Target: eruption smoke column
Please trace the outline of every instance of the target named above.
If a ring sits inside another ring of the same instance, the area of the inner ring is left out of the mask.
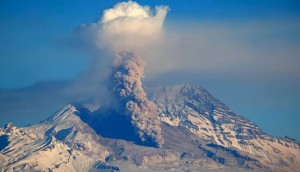
[[[157,111],[157,107],[154,103],[147,99],[146,94],[142,87],[141,79],[143,75],[144,69],[144,61],[139,57],[131,53],[125,52],[118,53],[114,64],[112,80],[113,82],[113,91],[118,101],[120,108],[120,110],[131,118],[131,122],[139,136],[142,141],[155,143],[156,145],[160,147],[163,145],[164,141],[162,134],[160,123],[156,115]]]
[[[151,10],[149,6],[142,6],[135,2],[131,1],[117,3],[113,8],[105,10],[101,18],[95,22],[89,25],[82,24],[80,27],[83,37],[93,42],[99,50],[106,49],[117,52],[112,69],[112,76],[113,92],[116,99],[116,103],[120,114],[127,115],[139,136],[142,141],[155,143],[158,146],[162,146],[164,142],[161,129],[161,124],[157,117],[157,108],[154,103],[147,99],[146,94],[142,87],[141,79],[144,71],[144,61],[139,57],[130,52],[140,53],[147,49],[153,45],[157,45],[163,38],[163,26],[165,18],[169,9],[167,6],[156,6],[154,10]]]

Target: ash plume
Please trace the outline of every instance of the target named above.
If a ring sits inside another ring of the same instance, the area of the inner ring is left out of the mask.
[[[122,113],[130,118],[132,124],[139,136],[142,141],[145,142],[155,143],[159,147],[163,146],[164,141],[160,124],[160,122],[157,118],[157,106],[151,101],[147,99],[145,91],[143,89],[141,80],[143,76],[144,68],[144,61],[140,57],[128,52],[118,52],[115,61],[113,65],[112,84],[113,82],[113,92],[116,96],[121,113]]]
[[[99,20],[89,25],[82,24],[79,29],[79,35],[81,35],[88,40],[92,42],[96,49],[105,50],[116,53],[116,55],[102,57],[103,61],[113,63],[112,72],[112,78],[109,79],[111,82],[113,90],[113,99],[112,106],[117,105],[118,113],[126,115],[130,121],[141,141],[148,143],[154,143],[159,147],[163,145],[164,141],[162,135],[161,124],[157,117],[157,108],[154,103],[147,99],[146,94],[142,86],[142,80],[145,61],[138,55],[146,49],[151,49],[151,47],[161,41],[163,33],[162,30],[163,24],[167,13],[169,9],[167,6],[156,6],[154,11],[147,6],[142,6],[137,3],[132,1],[118,3],[112,8],[105,10]]]

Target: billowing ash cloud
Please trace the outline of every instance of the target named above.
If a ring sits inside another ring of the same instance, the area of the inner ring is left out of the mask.
[[[90,25],[82,25],[80,29],[91,35],[92,40],[96,42],[96,47],[102,49],[108,49],[117,55],[112,59],[113,63],[112,74],[113,91],[119,113],[128,116],[135,130],[143,142],[154,143],[159,147],[163,145],[164,141],[162,135],[161,124],[157,117],[157,108],[155,104],[148,99],[142,85],[142,78],[144,70],[144,60],[137,55],[136,54],[142,49],[146,48],[150,45],[157,42],[161,37],[164,20],[168,10],[168,7],[162,6],[157,6],[153,12],[146,5],[145,7],[141,6],[135,2],[129,1],[116,4],[112,9],[105,10],[101,19]]]
[[[84,36],[88,35],[94,42],[98,47],[103,48],[111,48],[115,51],[134,51],[153,43],[157,42],[161,37],[162,31],[162,27],[168,10],[168,6],[156,6],[154,11],[150,11],[150,7],[146,6],[141,6],[135,2],[131,1],[123,2],[116,4],[113,8],[105,10],[102,17],[96,22],[89,25],[81,25],[79,30],[83,32]]]
[[[114,66],[112,79],[113,83],[113,91],[118,101],[121,113],[123,113],[131,118],[131,122],[139,136],[141,140],[147,142],[154,143],[158,146],[161,147],[164,142],[161,129],[160,122],[157,118],[157,107],[154,103],[147,99],[145,91],[143,89],[141,80],[143,75],[144,69],[144,61],[139,57],[131,53],[125,52],[119,52],[116,56],[113,66]]]

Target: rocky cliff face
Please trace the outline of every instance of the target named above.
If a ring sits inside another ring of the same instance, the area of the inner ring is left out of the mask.
[[[134,171],[217,171],[300,171],[300,151],[299,144],[291,139],[275,138],[265,133],[258,127],[240,115],[236,114],[202,88],[185,84],[177,86],[158,88],[148,90],[149,99],[156,104],[158,118],[161,122],[162,137],[165,141],[161,148],[144,145],[139,145],[128,132],[135,134],[134,130],[127,130],[126,126],[132,126],[130,122],[116,117],[111,110],[100,106],[99,110],[89,110],[90,105],[85,102],[85,104],[67,105],[43,122],[29,127],[18,128],[11,123],[0,129],[0,171]]]

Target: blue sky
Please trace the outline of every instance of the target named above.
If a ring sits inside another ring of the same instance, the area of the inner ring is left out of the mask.
[[[197,53],[187,53],[182,55],[195,56],[184,59],[185,63],[151,75],[151,62],[149,66],[149,77],[145,79],[146,86],[156,86],[164,84],[176,84],[188,82],[202,86],[238,113],[242,114],[271,134],[281,136],[288,135],[300,140],[300,98],[300,74],[300,0],[243,0],[203,0],[175,1],[167,0],[163,1],[153,0],[150,1],[136,1],[143,5],[168,5],[171,9],[165,22],[165,31],[177,34],[187,42],[191,51],[196,50],[192,46],[199,47],[204,46],[201,58],[197,58]],[[10,120],[20,126],[39,121],[46,118],[65,103],[83,97],[75,94],[62,96],[63,92],[58,91],[56,99],[46,96],[47,88],[66,87],[90,68],[92,62],[89,54],[79,48],[75,48],[69,43],[73,36],[73,31],[82,23],[91,23],[97,20],[105,9],[111,8],[117,1],[90,0],[92,1],[74,0],[61,1],[57,0],[46,1],[32,0],[26,1],[8,0],[0,0],[0,7],[0,100],[0,109],[0,124],[3,125]],[[194,36],[203,39],[189,42]],[[189,63],[202,64],[189,67]],[[52,106],[47,105],[51,99]],[[29,104],[24,104],[25,100]]]

